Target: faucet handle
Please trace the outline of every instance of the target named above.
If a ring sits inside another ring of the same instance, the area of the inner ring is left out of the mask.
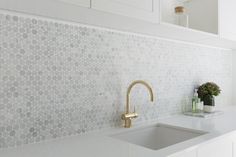
[[[137,118],[138,116],[138,114],[136,112],[136,107],[134,106],[133,116],[134,115],[132,118]]]
[[[124,127],[126,128],[130,128],[131,126],[131,119],[139,117],[138,116],[137,112],[136,114],[136,109],[134,105],[134,111],[129,113],[126,113],[122,114],[121,119],[125,121]]]
[[[132,113],[126,113],[122,114],[121,118],[122,120],[129,119],[137,118],[138,116],[138,114],[134,112]]]

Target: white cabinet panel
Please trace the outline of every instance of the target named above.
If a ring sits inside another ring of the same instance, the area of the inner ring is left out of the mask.
[[[62,2],[70,4],[84,7],[88,7],[89,9],[90,5],[90,0],[59,0],[57,1]]]
[[[197,157],[197,152],[194,148],[194,150],[187,150],[174,154],[170,156],[167,157]]]
[[[229,138],[225,139],[215,140],[205,145],[202,145],[198,150],[198,157],[232,157],[233,153],[232,155],[232,142]]]
[[[236,41],[236,16],[235,18],[236,12],[236,1],[234,0],[219,0],[219,20],[220,36],[227,39],[234,40]]]
[[[72,21],[78,21],[82,20],[86,21],[88,19],[88,15],[90,10],[90,0],[0,0],[0,9],[4,9],[14,11],[21,12],[29,14],[38,15],[53,18]]]
[[[233,143],[233,157],[236,157],[236,133],[234,133],[233,137],[232,135]],[[236,55],[235,54],[235,56],[236,56]]]
[[[236,139],[233,143],[233,157],[236,157]]]
[[[155,23],[159,22],[160,2],[159,0],[92,0],[92,8],[95,9],[103,11],[121,15],[139,19],[146,20],[151,22],[155,22]]]

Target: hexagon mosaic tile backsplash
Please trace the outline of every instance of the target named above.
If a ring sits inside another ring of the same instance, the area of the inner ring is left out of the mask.
[[[106,128],[120,127],[122,123],[120,117],[124,109],[126,89],[133,80],[141,79],[146,81],[153,87],[155,98],[154,103],[150,103],[147,90],[143,87],[138,85],[132,90],[131,103],[136,105],[136,109],[140,116],[134,123],[139,123],[169,116],[181,112],[182,104],[189,104],[194,88],[201,83],[208,81],[215,81],[222,87],[222,94],[217,99],[217,106],[231,105],[232,51],[164,40],[152,37],[100,28],[36,17],[30,17],[22,15],[0,13],[0,148],[10,147],[68,136]]]

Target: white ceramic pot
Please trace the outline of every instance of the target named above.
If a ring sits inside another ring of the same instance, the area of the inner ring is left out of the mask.
[[[211,113],[215,111],[215,106],[204,105],[203,110],[206,112]]]

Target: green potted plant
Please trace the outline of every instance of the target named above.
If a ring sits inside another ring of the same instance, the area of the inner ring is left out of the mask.
[[[207,112],[214,112],[215,108],[215,100],[214,96],[218,96],[220,94],[221,90],[220,88],[216,83],[212,82],[208,82],[203,84],[198,88],[198,93],[199,97],[204,103],[204,111]]]

